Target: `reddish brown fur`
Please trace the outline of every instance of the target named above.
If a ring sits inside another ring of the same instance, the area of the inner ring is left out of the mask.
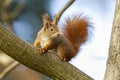
[[[79,48],[81,45],[82,44],[87,40],[88,34],[88,29],[87,29],[89,25],[87,19],[85,18],[81,18],[80,16],[76,16],[71,19],[69,18],[66,19],[66,23],[64,27],[65,32],[64,30],[65,34],[64,32],[65,35],[72,43],[76,52],[78,52]]]

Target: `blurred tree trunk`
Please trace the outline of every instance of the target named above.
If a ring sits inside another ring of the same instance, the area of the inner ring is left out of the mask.
[[[109,55],[108,59],[106,72],[105,75],[105,80],[120,80],[120,0],[117,0],[116,3],[116,8],[114,16],[113,28],[112,29],[111,40],[110,44]]]

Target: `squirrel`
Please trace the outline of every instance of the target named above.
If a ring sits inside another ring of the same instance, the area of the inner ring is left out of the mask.
[[[67,18],[66,20],[66,24],[65,24],[63,29],[63,33],[60,33],[60,31],[57,26],[57,22],[58,20],[56,16],[53,21],[51,21],[49,15],[47,13],[42,16],[43,23],[43,27],[38,33],[36,38],[34,42],[34,46],[38,47],[40,44],[41,48],[39,50],[41,54],[47,51],[54,53],[58,53],[57,54],[59,57],[61,61],[70,61],[71,59],[71,58],[75,57],[75,56],[78,52],[81,45],[87,41],[89,32],[88,33],[88,29],[89,23],[87,19],[83,17],[83,18],[79,15],[73,16],[72,20],[71,18]]]

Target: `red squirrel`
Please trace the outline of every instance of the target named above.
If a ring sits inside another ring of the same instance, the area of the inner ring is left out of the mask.
[[[44,14],[42,17],[43,21],[43,27],[38,33],[36,38],[34,42],[34,46],[36,46],[36,47],[40,45],[42,47],[39,49],[40,53],[43,53],[47,51],[54,53],[58,53],[57,54],[61,60],[62,61],[68,61],[72,59],[70,58],[72,58],[78,53],[79,49],[80,48],[82,44],[86,42],[88,38],[88,29],[89,23],[87,19],[85,18],[81,18],[80,14],[79,16],[73,16],[73,18],[71,19],[69,18],[65,20],[66,24],[65,24],[63,29],[63,33],[61,34],[57,26],[57,22],[58,20],[56,16],[53,21],[51,21],[49,16],[48,14]]]

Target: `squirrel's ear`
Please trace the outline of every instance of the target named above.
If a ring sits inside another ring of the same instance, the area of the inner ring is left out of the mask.
[[[48,28],[50,23],[50,18],[48,14],[46,13],[42,15],[43,25],[44,23],[44,28]]]
[[[46,13],[42,15],[42,18],[43,22],[49,21],[50,23],[50,18],[48,14]]]
[[[58,21],[58,15],[56,14],[52,23],[56,25],[57,25]]]
[[[51,23],[47,21],[43,23],[45,25],[43,26],[44,28],[45,29],[49,28],[50,24]]]

